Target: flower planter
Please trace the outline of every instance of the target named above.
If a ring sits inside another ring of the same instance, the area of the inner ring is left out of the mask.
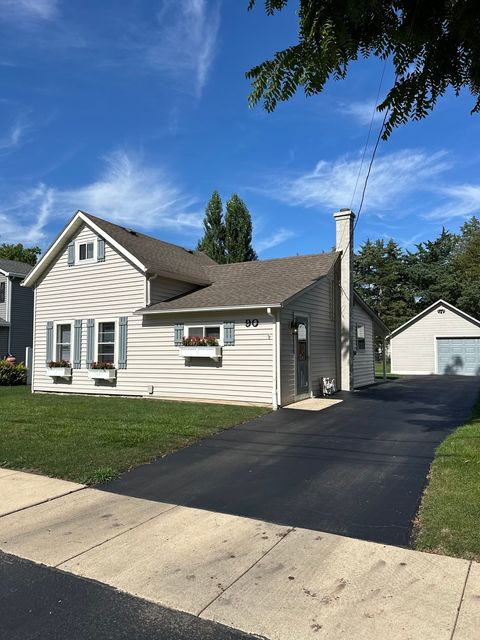
[[[218,346],[181,346],[179,350],[180,355],[185,358],[206,358],[219,359],[222,355],[222,347]]]
[[[72,376],[72,368],[70,367],[48,367],[46,370],[47,376],[52,377],[58,377],[67,378]]]
[[[87,369],[89,379],[96,379],[111,380],[116,378],[117,373],[116,369]]]

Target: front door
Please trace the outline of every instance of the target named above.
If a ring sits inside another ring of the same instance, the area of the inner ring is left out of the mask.
[[[303,317],[296,317],[296,322],[298,323],[298,327],[296,335],[296,396],[308,396],[310,393],[309,370],[309,356],[308,319]]]

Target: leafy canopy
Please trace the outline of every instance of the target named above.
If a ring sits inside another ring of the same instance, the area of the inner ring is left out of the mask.
[[[349,63],[361,57],[375,56],[393,61],[396,80],[378,109],[389,110],[383,133],[384,139],[388,138],[393,128],[410,120],[421,120],[433,109],[439,97],[451,86],[457,96],[464,87],[476,98],[471,112],[480,112],[480,2],[476,0],[299,0],[298,20],[299,26],[298,43],[276,53],[273,57],[248,71],[246,75],[253,82],[249,102],[252,107],[262,100],[266,111],[273,111],[279,102],[289,100],[301,86],[307,96],[320,93],[329,79],[344,79],[347,75]],[[269,16],[285,8],[290,0],[264,0],[265,11]],[[252,9],[258,0],[249,0],[248,8]]]
[[[4,243],[0,245],[0,258],[23,262],[35,266],[41,251],[40,247],[36,246],[32,247],[24,247],[22,243],[14,244],[8,244]]]

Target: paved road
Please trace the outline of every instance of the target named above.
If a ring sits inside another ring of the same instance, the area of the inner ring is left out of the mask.
[[[209,621],[205,621],[190,615],[164,608],[159,606],[117,591],[107,586],[26,561],[0,552],[0,638],[7,640],[128,640],[250,640],[251,636]]]
[[[384,543],[405,546],[409,543],[412,519],[415,515],[435,448],[457,426],[468,418],[480,388],[478,378],[429,376],[405,378],[351,394],[341,403],[321,412],[313,412],[284,409],[223,432],[148,465],[141,466],[102,487],[108,491],[155,500],[234,514]]]

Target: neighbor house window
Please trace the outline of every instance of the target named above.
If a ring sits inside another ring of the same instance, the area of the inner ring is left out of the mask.
[[[98,322],[97,359],[98,362],[103,362],[114,363],[115,359],[115,321],[108,321],[106,322]]]
[[[365,350],[365,326],[363,325],[357,325],[356,329],[357,345],[357,351],[361,351]]]
[[[211,337],[217,339],[220,343],[221,339],[221,329],[220,325],[193,325],[185,327],[185,336],[190,338],[197,337],[204,338]]]
[[[58,324],[56,327],[56,359],[65,361],[70,362],[71,358],[71,335],[72,337],[71,325],[70,323],[66,324]]]
[[[94,242],[87,242],[83,243],[78,243],[78,260],[81,261],[94,260]]]
[[[1,282],[0,285],[0,303],[4,303],[5,301],[5,296],[6,286],[5,282]]]

